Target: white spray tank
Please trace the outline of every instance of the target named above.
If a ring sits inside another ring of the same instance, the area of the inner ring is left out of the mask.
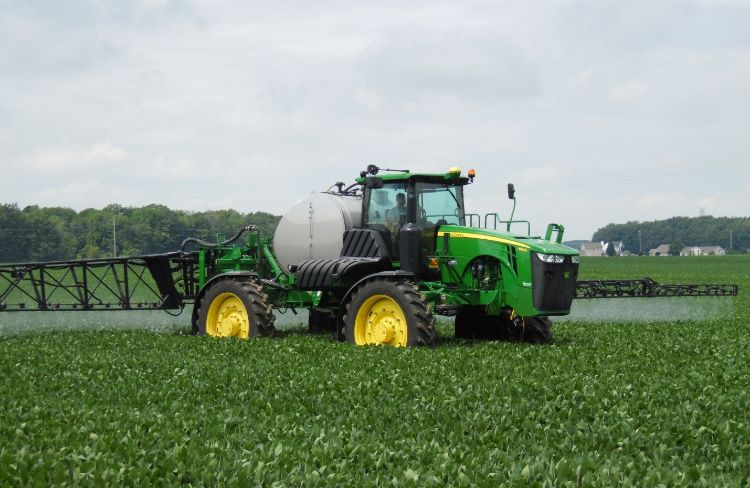
[[[333,259],[339,257],[343,242],[344,231],[361,225],[362,199],[360,195],[341,194],[330,192],[321,192],[312,194],[296,204],[284,214],[274,233],[273,246],[275,257],[284,271],[289,273],[289,265],[297,265],[308,259]]]

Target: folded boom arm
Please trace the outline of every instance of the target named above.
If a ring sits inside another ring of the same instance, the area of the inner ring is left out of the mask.
[[[716,284],[660,284],[649,278],[645,278],[638,280],[586,280],[577,282],[575,298],[581,299],[644,297],[674,297],[709,296],[736,296],[738,292],[738,285]]]

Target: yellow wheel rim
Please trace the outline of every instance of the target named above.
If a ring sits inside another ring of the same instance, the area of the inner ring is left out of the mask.
[[[355,318],[354,331],[356,345],[374,344],[381,345],[389,345],[399,347],[406,347],[408,336],[406,319],[402,309],[394,299],[385,295],[373,295],[366,300],[359,309]]]
[[[208,308],[206,319],[206,332],[208,336],[223,337],[237,337],[245,339],[249,338],[250,324],[249,314],[242,300],[236,295],[232,293],[226,292],[220,294],[213,299]]]

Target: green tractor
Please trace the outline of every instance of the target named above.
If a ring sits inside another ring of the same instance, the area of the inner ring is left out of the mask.
[[[192,332],[207,336],[253,338],[274,334],[274,311],[308,309],[310,331],[331,331],[340,339],[359,345],[373,344],[399,346],[431,345],[435,340],[435,315],[455,316],[455,336],[470,339],[506,339],[545,344],[552,340],[549,316],[569,314],[573,299],[638,297],[737,296],[737,285],[661,285],[650,279],[578,281],[579,252],[562,244],[563,225],[548,224],[545,237],[532,237],[528,221],[501,220],[497,214],[479,215],[465,212],[464,187],[475,180],[474,169],[464,176],[458,167],[443,173],[416,173],[406,170],[382,170],[371,164],[350,187],[341,182],[301,200],[283,216],[272,237],[250,224],[232,238],[214,243],[188,237],[178,251],[155,255],[0,265],[0,311],[182,310],[192,302]],[[512,224],[526,224],[526,234],[511,233]],[[513,185],[508,185],[508,196],[515,202]],[[198,250],[186,250],[197,243]]]
[[[480,215],[465,213],[464,189],[475,177],[473,170],[465,177],[457,167],[441,174],[394,171],[383,173],[372,165],[346,190],[339,182],[338,189],[301,202],[282,219],[273,241],[254,231],[243,246],[204,247],[199,250],[200,292],[195,299],[193,325],[195,333],[218,336],[256,337],[274,332],[272,308],[308,308],[310,330],[334,330],[339,337],[357,345],[376,344],[399,346],[429,345],[435,341],[435,315],[455,315],[455,336],[463,338],[504,338],[544,344],[552,340],[548,316],[568,314],[575,294],[579,252],[561,244],[563,226],[550,223],[545,238],[510,234],[511,221],[500,221],[495,214],[491,226],[505,225],[505,231],[468,226],[467,219],[480,223]],[[509,184],[509,197],[514,199],[513,187]],[[485,228],[491,223],[485,215]]]

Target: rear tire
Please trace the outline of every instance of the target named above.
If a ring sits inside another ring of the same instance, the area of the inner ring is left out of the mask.
[[[275,334],[274,317],[267,296],[259,285],[251,281],[244,281],[229,279],[224,279],[213,284],[208,290],[198,304],[197,314],[197,326],[199,335],[207,335],[217,337],[237,337],[245,339],[268,336]]]
[[[345,336],[348,342],[358,345],[374,344],[401,347],[421,346],[434,344],[436,336],[435,319],[426,304],[416,285],[410,282],[381,279],[374,279],[367,282],[355,291],[346,306],[344,318],[345,328]]]

